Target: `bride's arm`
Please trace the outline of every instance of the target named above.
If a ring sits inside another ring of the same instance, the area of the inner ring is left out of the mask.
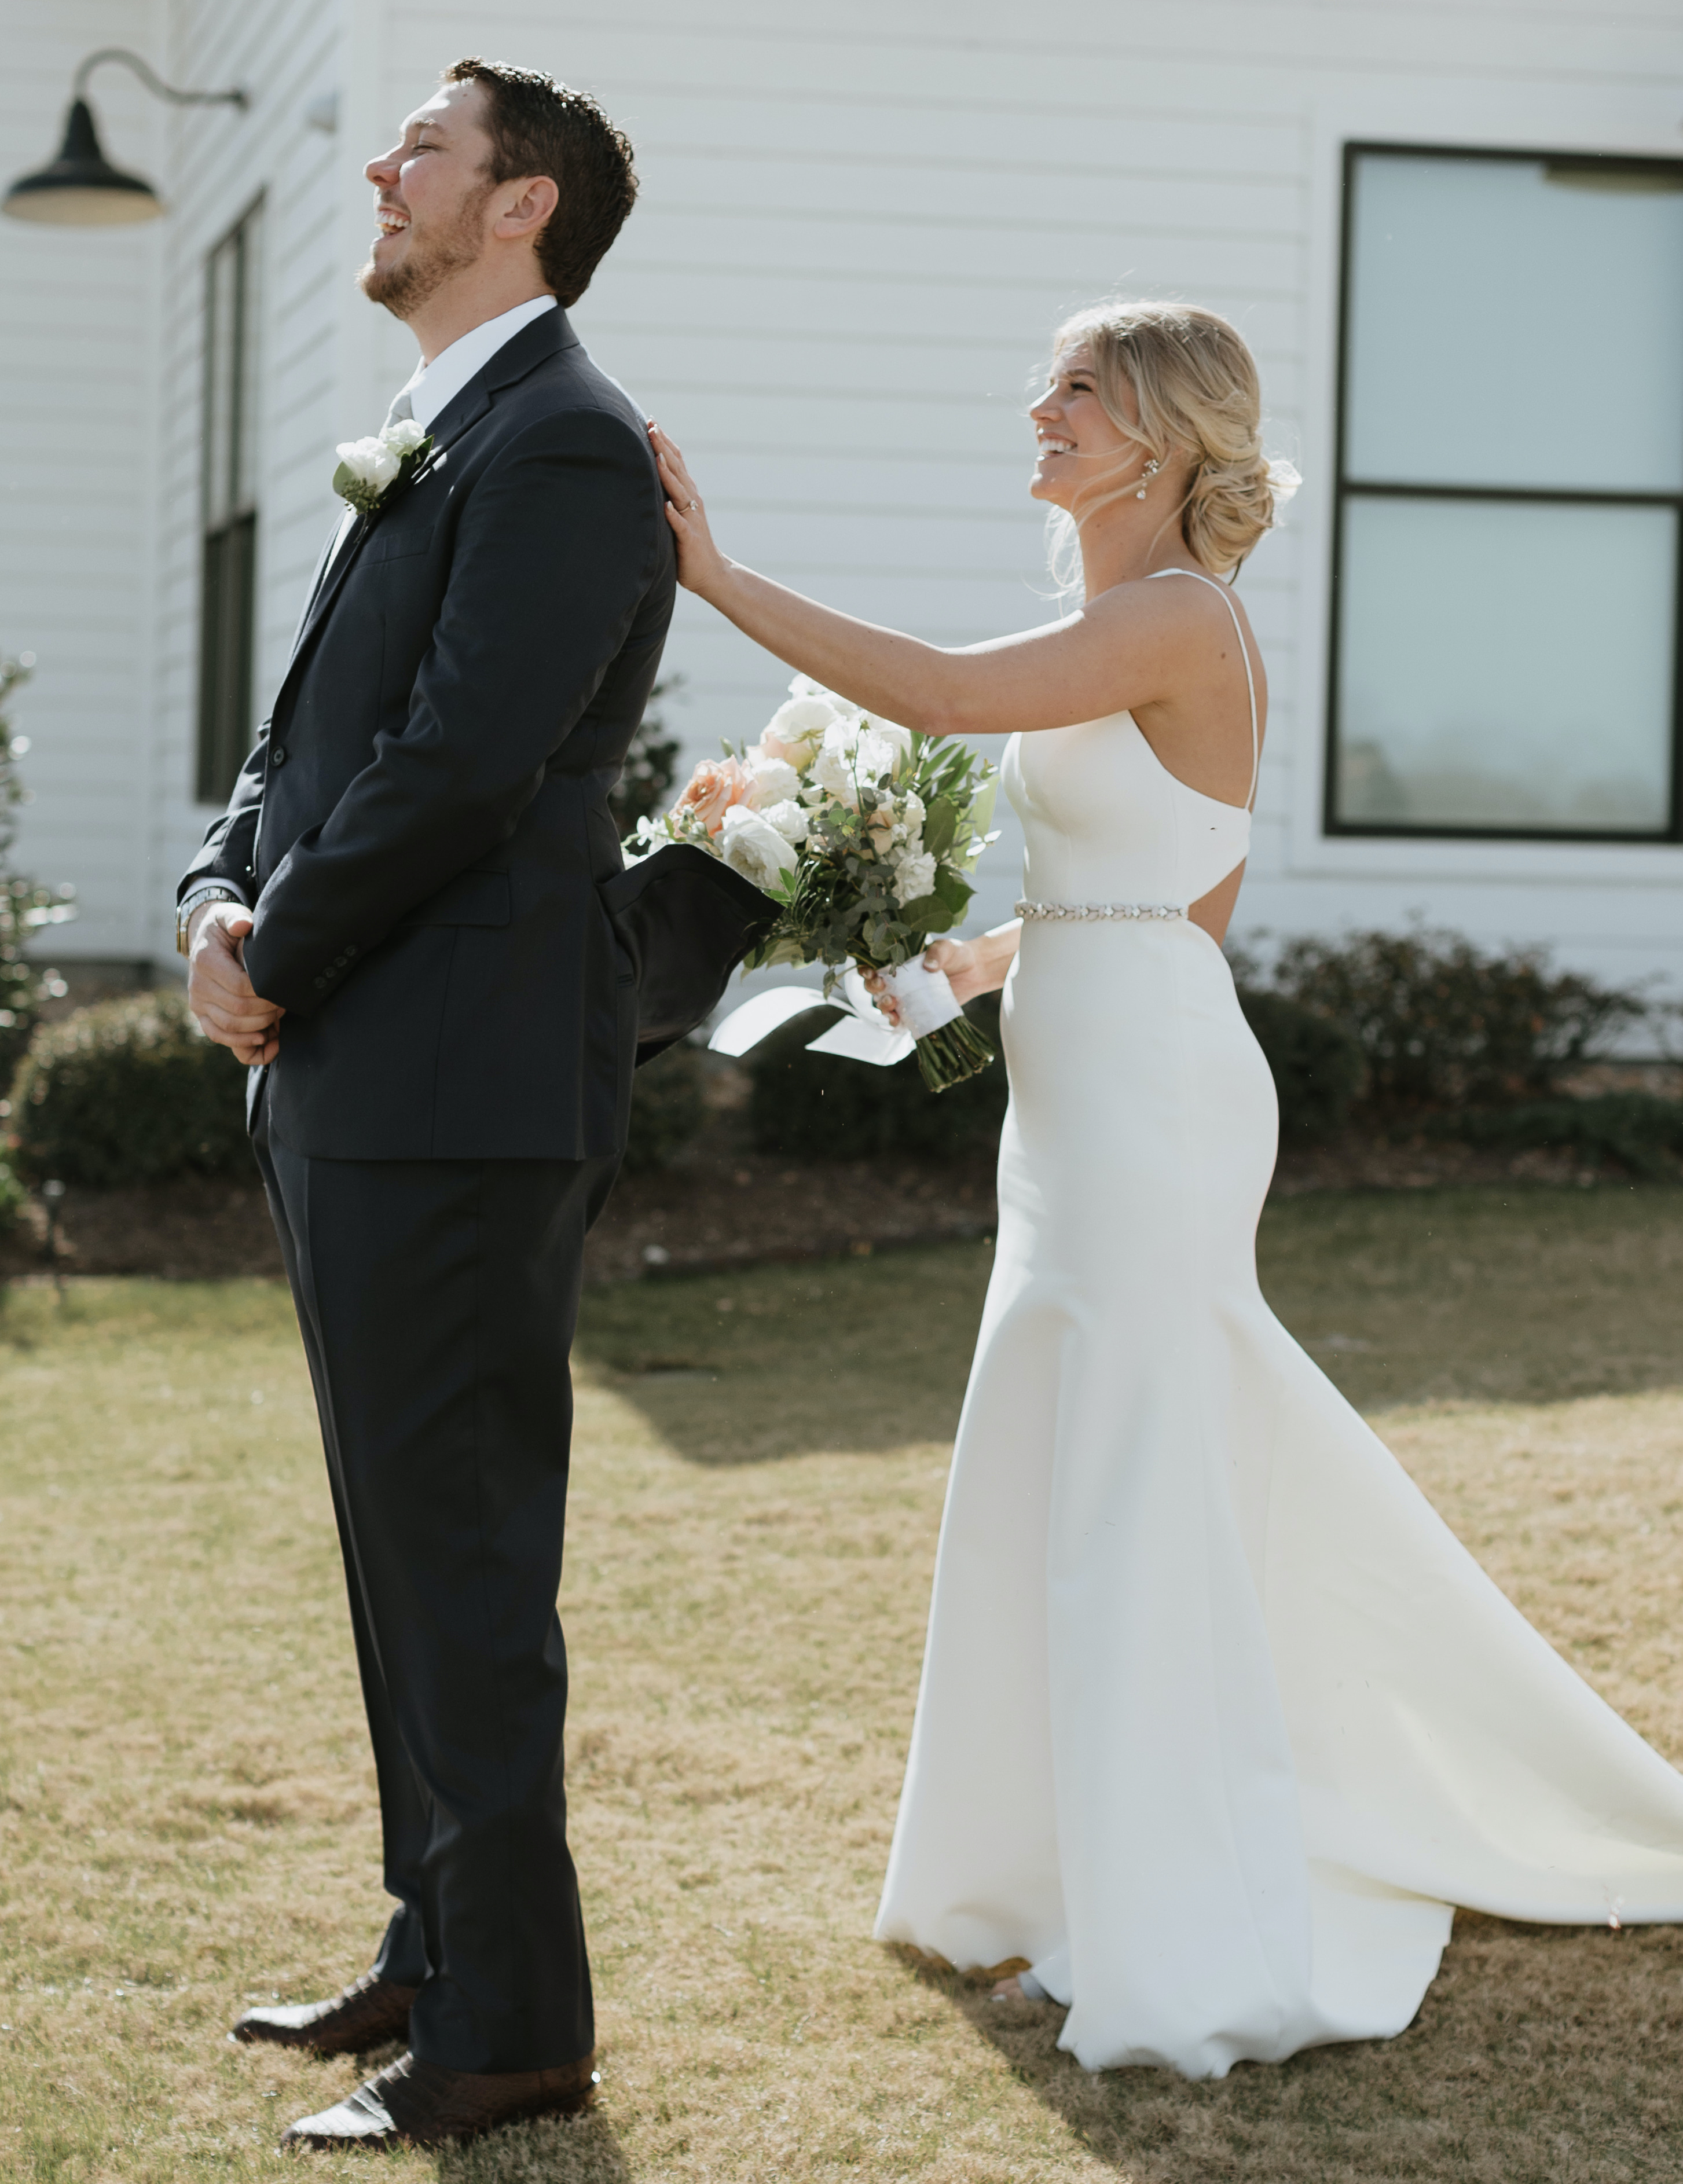
[[[1156,701],[1172,694],[1190,623],[1205,610],[1184,595],[1204,586],[1137,583],[1119,587],[1059,624],[951,651],[835,611],[729,560],[713,542],[700,499],[677,447],[652,423],[650,437],[669,498],[666,512],[678,545],[680,581],[773,655],[867,710],[928,734],[972,737],[1047,729]]]

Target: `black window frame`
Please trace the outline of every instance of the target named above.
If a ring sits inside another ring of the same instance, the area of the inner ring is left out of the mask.
[[[1514,162],[1591,171],[1665,174],[1683,185],[1683,157],[1350,139],[1342,146],[1335,460],[1322,817],[1324,837],[1531,842],[1651,846],[1683,842],[1683,486],[1675,492],[1443,485],[1355,478],[1348,468],[1348,437],[1356,173],[1359,160],[1375,156]],[[1548,827],[1345,819],[1338,814],[1341,623],[1346,507],[1355,497],[1669,508],[1675,521],[1676,590],[1671,637],[1672,727],[1669,819],[1663,828],[1650,830]]]
[[[195,791],[200,804],[225,805],[254,742],[258,509],[255,477],[244,475],[251,421],[246,406],[254,382],[263,195],[258,195],[205,254],[203,292],[205,330],[201,394],[200,605]],[[231,249],[236,257],[226,406],[218,401],[218,376],[224,368],[218,333],[216,293],[219,263]],[[218,482],[225,474],[230,482],[226,506],[216,504]],[[213,441],[226,433],[226,446],[219,451]]]

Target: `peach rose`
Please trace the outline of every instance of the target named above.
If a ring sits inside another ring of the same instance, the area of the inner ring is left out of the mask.
[[[691,810],[711,836],[716,837],[722,827],[726,811],[734,805],[751,804],[753,783],[749,775],[735,758],[699,761],[677,801],[675,811]]]

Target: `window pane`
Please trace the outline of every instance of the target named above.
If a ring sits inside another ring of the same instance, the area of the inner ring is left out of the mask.
[[[204,487],[206,521],[214,524],[222,520],[233,504],[234,481],[231,473],[233,415],[238,294],[237,248],[231,239],[214,251],[208,262],[204,428]]]
[[[237,414],[233,421],[234,445],[231,452],[234,506],[248,507],[255,499],[257,472],[256,426],[259,415],[256,378],[259,348],[259,280],[261,262],[261,214],[259,207],[243,221],[238,233],[238,274],[239,284],[237,376],[236,380]]]
[[[1346,474],[1385,482],[1675,491],[1683,486],[1683,170],[1596,170],[1567,163],[1363,153],[1353,162]]]
[[[1336,815],[1348,823],[1662,833],[1670,822],[1671,686],[1677,517],[1668,509],[1429,500],[1351,494],[1346,502],[1340,582]]]

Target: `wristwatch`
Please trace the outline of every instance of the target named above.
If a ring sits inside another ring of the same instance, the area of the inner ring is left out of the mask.
[[[218,902],[230,902],[243,909],[247,907],[242,897],[232,889],[220,883],[207,883],[192,889],[178,904],[176,932],[176,951],[185,957],[189,952],[189,925],[193,912],[205,905]]]

